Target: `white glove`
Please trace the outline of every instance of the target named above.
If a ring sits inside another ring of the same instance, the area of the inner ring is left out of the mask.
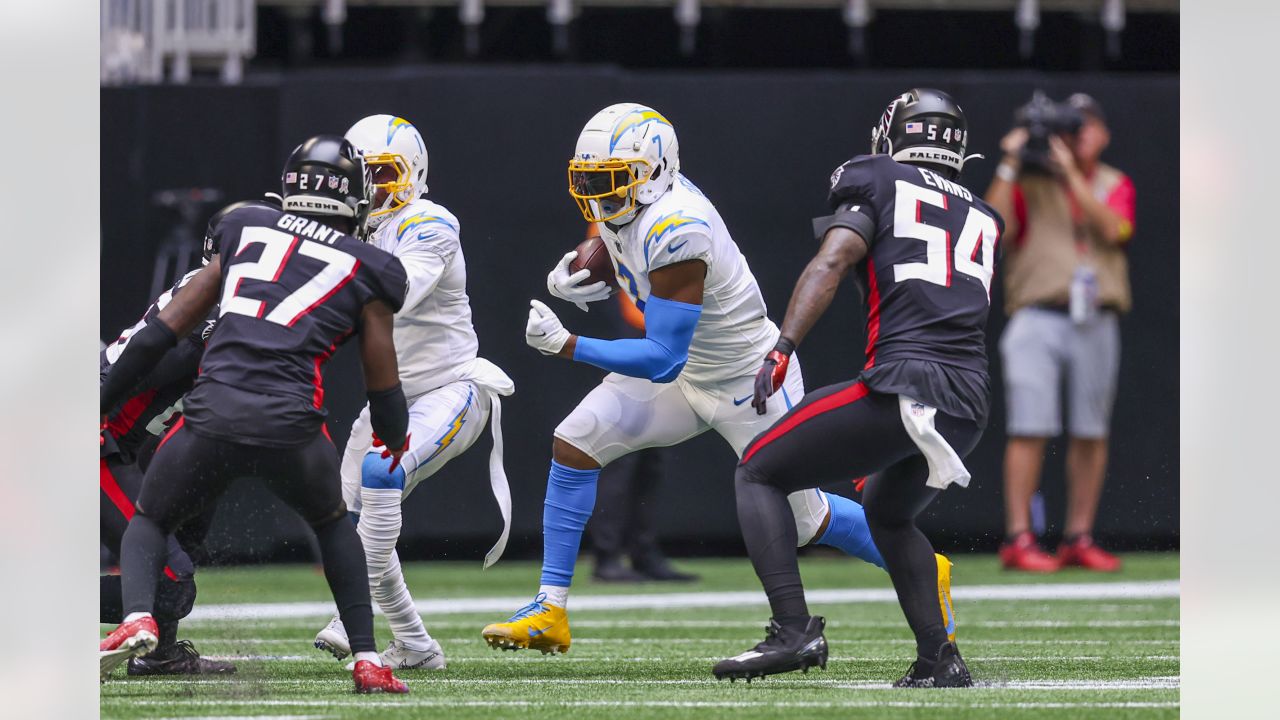
[[[563,348],[570,335],[553,311],[544,302],[534,299],[530,303],[531,307],[526,328],[526,341],[528,345],[546,355],[555,355]]]
[[[575,304],[585,312],[589,310],[586,303],[604,300],[612,296],[612,291],[604,280],[585,286],[577,285],[590,276],[590,271],[585,268],[570,274],[569,264],[577,255],[576,250],[566,253],[547,277],[547,288],[552,295]]]

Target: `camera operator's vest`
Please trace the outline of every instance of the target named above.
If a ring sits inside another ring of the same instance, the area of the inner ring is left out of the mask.
[[[1132,304],[1125,247],[1105,242],[1084,218],[1080,209],[1073,212],[1072,201],[1062,183],[1051,176],[1024,175],[1017,180],[1024,202],[1025,211],[1020,237],[1008,239],[1004,249],[1005,281],[1005,309],[1008,314],[1028,305],[1067,306],[1074,271],[1081,262],[1091,264],[1097,273],[1098,301],[1102,306],[1126,313]],[[1104,202],[1124,179],[1123,172],[1100,162],[1089,182],[1098,201]],[[1082,242],[1077,244],[1077,232]]]

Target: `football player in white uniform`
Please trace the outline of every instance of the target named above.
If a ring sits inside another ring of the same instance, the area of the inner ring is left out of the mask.
[[[533,299],[526,331],[527,343],[541,352],[595,365],[611,372],[556,429],[543,518],[544,556],[540,593],[508,621],[489,625],[481,633],[491,646],[508,649],[535,648],[545,653],[567,651],[571,642],[565,606],[582,532],[592,512],[600,467],[639,448],[675,445],[714,428],[740,456],[747,444],[803,397],[803,380],[794,356],[776,401],[751,405],[760,362],[779,342],[779,329],[769,320],[759,285],[713,204],[679,170],[678,145],[672,124],[657,111],[632,102],[605,107],[584,126],[569,166],[569,190],[588,222],[598,222],[621,286],[645,314],[645,339],[604,340],[571,335],[547,305]],[[866,525],[861,506],[845,497],[812,490],[790,496],[801,546],[812,541],[833,545],[883,567]],[[582,286],[590,271],[569,272],[570,251],[547,277],[550,293],[579,305],[607,298],[611,292],[603,282]]]
[[[399,258],[408,275],[407,297],[393,324],[402,389],[409,403],[411,443],[398,464],[372,434],[367,406],[352,427],[340,469],[346,505],[358,518],[358,530],[365,550],[372,598],[386,615],[394,637],[381,658],[390,667],[442,669],[446,661],[439,643],[428,634],[409,594],[395,548],[402,526],[401,503],[418,484],[475,443],[488,417],[494,442],[489,465],[492,486],[504,523],[503,533],[484,561],[486,567],[496,561],[506,546],[510,527],[510,495],[502,463],[499,396],[511,395],[515,385],[502,370],[479,355],[466,286],[466,267],[459,237],[459,220],[445,208],[425,197],[428,155],[420,132],[404,118],[374,114],[355,123],[345,135],[362,153],[376,184],[368,241]],[[349,653],[346,632],[337,616],[315,637],[315,645],[341,659]]]

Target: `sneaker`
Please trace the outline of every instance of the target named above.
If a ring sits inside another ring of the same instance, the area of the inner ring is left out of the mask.
[[[436,639],[432,639],[425,650],[417,650],[409,648],[401,640],[393,639],[381,656],[384,665],[396,669],[411,669],[442,670],[446,669],[446,659],[440,644]]]
[[[1059,546],[1057,558],[1057,562],[1062,566],[1078,566],[1090,570],[1104,572],[1115,572],[1120,570],[1122,563],[1119,558],[1105,551],[1093,543],[1092,539],[1088,534],[1083,534],[1070,541],[1065,541]]]
[[[336,659],[341,660],[351,654],[350,644],[342,622],[339,615],[335,615],[327,626],[316,635],[314,641],[314,647],[332,654]]]
[[[714,666],[713,673],[717,679],[729,678],[731,682],[739,678],[745,678],[749,683],[753,678],[798,670],[807,673],[810,667],[815,666],[825,669],[828,657],[828,646],[823,632],[825,625],[825,618],[812,616],[802,630],[782,626],[773,619],[766,629],[767,638],[752,649],[732,658],[721,661]]]
[[[482,630],[482,636],[491,647],[504,650],[539,649],[543,654],[568,652],[571,641],[569,625],[565,609],[545,603],[546,593],[539,593],[532,602],[520,609],[506,622],[490,624]]]
[[[954,643],[956,639],[956,625],[951,596],[951,570],[953,563],[943,555],[935,553],[935,558],[937,565],[937,590],[943,622],[947,633],[948,641]]]
[[[936,659],[931,660],[919,657],[914,661],[906,674],[893,684],[894,688],[938,688],[973,687],[973,682],[967,667],[954,642],[947,642],[940,646]]]
[[[352,672],[355,692],[360,694],[379,693],[387,693],[404,694],[409,692],[408,686],[393,675],[392,668],[384,666],[379,666],[368,660],[361,660],[356,663]]]
[[[104,680],[119,665],[129,659],[150,653],[158,644],[159,630],[153,617],[148,615],[121,624],[104,639],[100,643],[100,680]]]
[[[201,657],[189,640],[182,640],[162,648],[158,648],[144,657],[135,657],[130,659],[126,670],[129,676],[172,675],[227,674],[236,673],[236,666],[228,662],[218,661]]]
[[[1006,541],[999,550],[999,556],[1004,569],[1030,572],[1047,573],[1055,572],[1060,568],[1058,560],[1044,552],[1038,545],[1033,535],[1029,532],[1024,532],[1017,535],[1012,542]]]

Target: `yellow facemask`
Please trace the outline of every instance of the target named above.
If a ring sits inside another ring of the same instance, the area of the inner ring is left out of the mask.
[[[375,190],[385,190],[388,196],[383,208],[375,208],[368,214],[371,218],[395,212],[413,199],[410,195],[412,189],[411,170],[407,162],[402,155],[393,153],[365,155],[364,160],[371,174],[376,176],[380,166],[389,166],[394,168],[396,172],[396,180],[384,183],[379,183],[374,185]]]
[[[647,161],[636,159],[580,160],[571,158],[568,166],[569,194],[573,197],[587,222],[604,222],[624,215],[636,207],[636,188],[650,176],[651,169]],[[610,204],[618,203],[622,206],[615,211],[604,207],[606,203]]]

